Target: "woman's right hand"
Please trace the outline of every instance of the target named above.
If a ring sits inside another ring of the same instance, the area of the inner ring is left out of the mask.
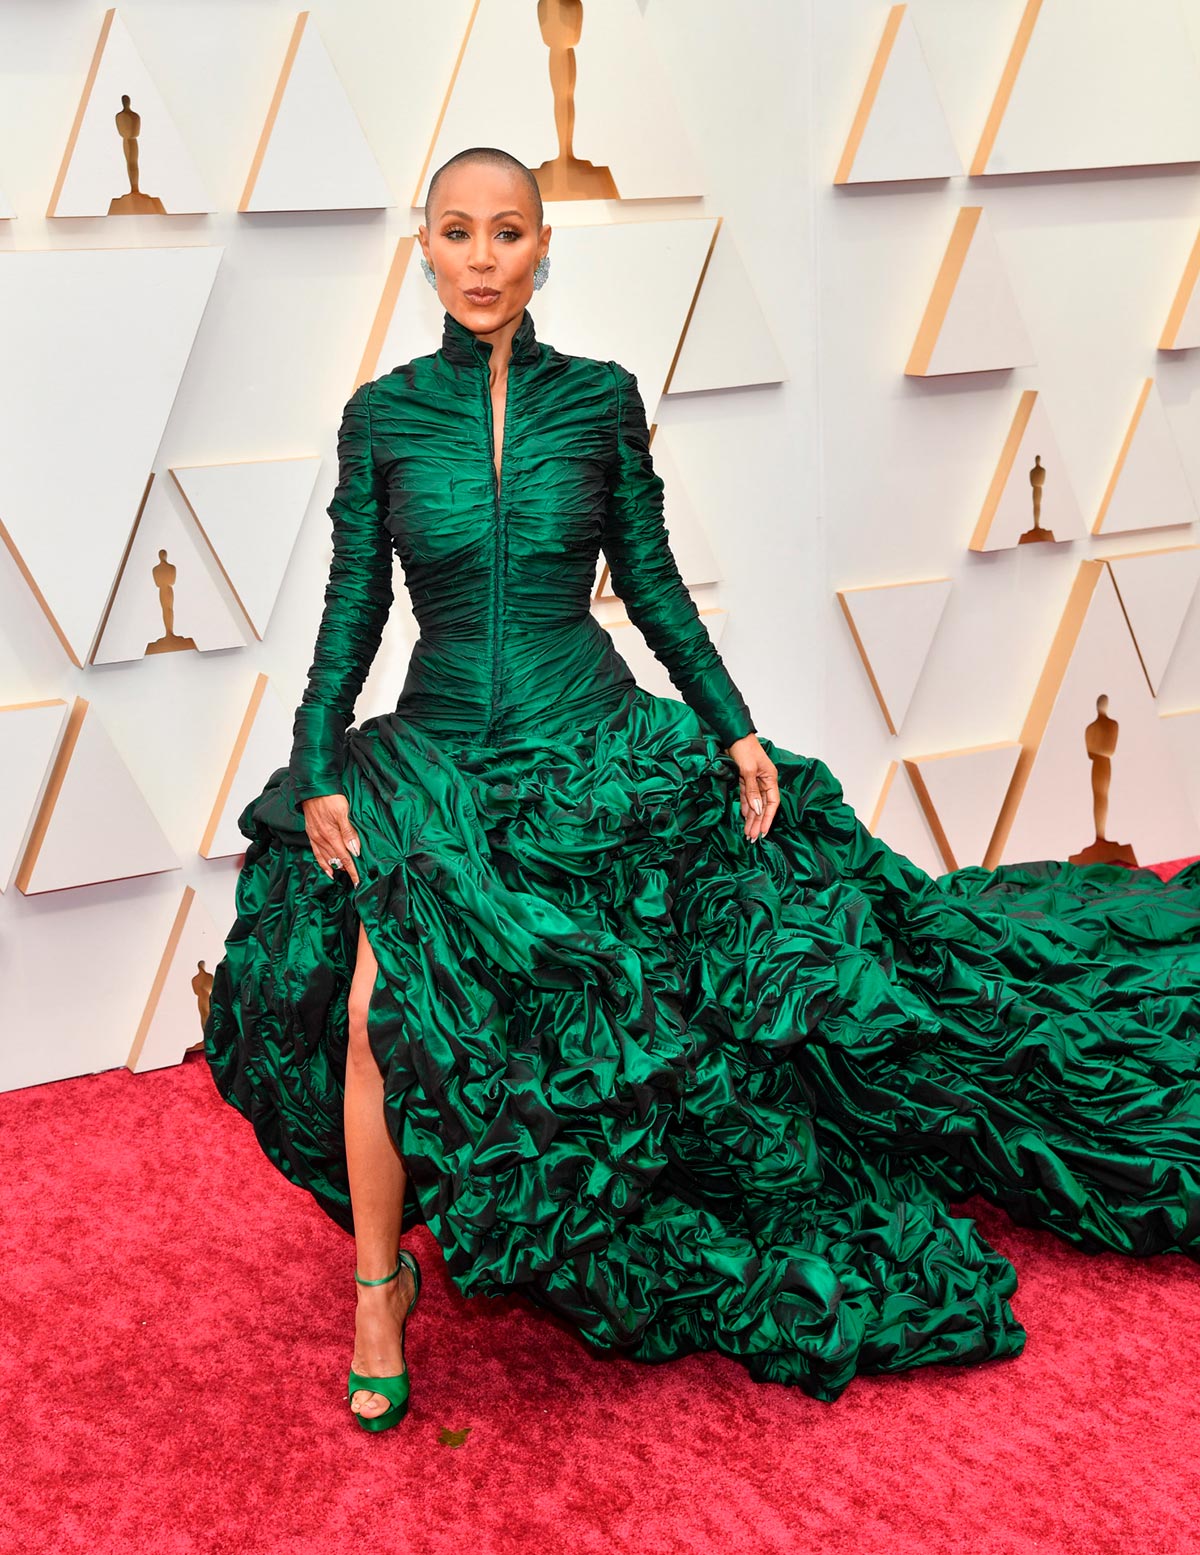
[[[339,859],[357,887],[359,876],[354,862],[360,851],[359,839],[349,817],[349,801],[343,793],[311,797],[301,802],[307,833],[314,857],[319,867],[332,879],[334,870],[329,861],[333,858]]]

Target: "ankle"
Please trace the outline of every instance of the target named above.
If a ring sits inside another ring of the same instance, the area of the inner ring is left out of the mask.
[[[402,1288],[401,1279],[392,1280],[389,1284],[372,1287],[357,1287],[356,1298],[358,1305],[374,1306],[387,1304],[394,1300]]]
[[[359,1298],[386,1295],[393,1292],[404,1283],[404,1270],[402,1269],[393,1279],[367,1283],[355,1281],[355,1289]]]
[[[385,1253],[380,1255],[368,1254],[356,1258],[354,1270],[356,1289],[379,1289],[394,1286],[403,1275],[404,1269],[403,1259],[398,1259],[394,1252],[390,1257]]]

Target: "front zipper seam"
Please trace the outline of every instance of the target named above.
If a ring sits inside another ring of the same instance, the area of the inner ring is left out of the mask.
[[[510,359],[506,389],[506,402],[502,426],[504,435],[499,475],[496,470],[495,449],[494,409],[490,388],[490,377],[487,364],[483,366],[483,385],[487,408],[489,439],[489,466],[493,496],[495,528],[492,588],[492,617],[491,626],[492,648],[491,683],[488,720],[484,737],[486,741],[493,738],[496,717],[500,654],[500,604],[501,570],[504,563],[502,549],[502,489],[505,462],[508,451],[509,410],[513,383],[512,364]]]

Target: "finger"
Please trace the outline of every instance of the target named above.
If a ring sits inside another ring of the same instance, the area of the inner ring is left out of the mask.
[[[359,882],[358,872],[353,860],[360,851],[360,842],[355,830],[343,813],[319,824],[315,823],[309,831],[309,837],[315,859],[327,878],[333,879],[336,869],[344,869],[356,887]],[[335,859],[339,861],[336,866],[331,862]]]
[[[342,822],[342,848],[339,855],[343,860],[344,866],[349,874],[354,885],[358,886],[359,878],[355,860],[360,851],[360,844],[357,834],[347,819]]]
[[[340,832],[337,827],[326,824],[315,828],[312,837],[313,854],[319,866],[329,879],[333,880],[336,870],[331,861],[336,857],[345,866],[347,850],[342,841]]]
[[[761,831],[765,807],[765,802],[760,789],[758,769],[754,767],[746,773],[745,778],[750,814],[746,837],[752,842],[757,841]]]
[[[328,878],[332,878],[333,872],[327,861],[330,856],[336,854],[336,849],[327,828],[315,823],[306,829],[313,858],[317,865]]]
[[[756,770],[754,777],[755,790],[762,809],[756,813],[756,822],[753,840],[759,841],[767,832],[778,806],[778,788],[776,776],[773,768]]]
[[[319,832],[315,826],[310,826],[307,830],[311,853],[314,861],[320,869],[328,875],[330,872],[324,861],[329,850],[322,843]]]
[[[764,780],[765,786],[766,809],[764,815],[763,832],[764,836],[769,829],[779,808],[780,802],[780,793],[777,773],[772,773]]]
[[[742,780],[749,810],[748,822],[746,832],[747,837],[752,841],[756,839],[760,825],[764,806],[758,788],[756,768],[750,768],[742,773]]]
[[[326,846],[324,856],[329,867],[327,872],[332,879],[337,871],[346,872],[357,886],[357,872],[348,847],[340,835]]]

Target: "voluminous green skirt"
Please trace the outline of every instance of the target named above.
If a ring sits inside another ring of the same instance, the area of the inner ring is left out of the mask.
[[[248,843],[232,927],[214,977],[205,1049],[219,1092],[250,1120],[267,1156],[346,1230],[353,1230],[342,1122],[348,994],[361,918],[379,964],[367,1029],[384,1081],[386,1122],[409,1171],[404,1223],[426,1222],[464,1294],[517,1290],[566,1317],[593,1343],[651,1361],[703,1348],[740,1357],[755,1377],[797,1384],[819,1399],[835,1399],[855,1374],[1017,1354],[1026,1336],[1009,1308],[1016,1272],[949,1203],[977,1194],[1087,1249],[1196,1252],[1200,1238],[1200,863],[1164,882],[1147,870],[1047,862],[930,876],[866,831],[823,762],[761,741],[780,771],[782,806],[764,842],[743,839],[735,764],[686,704],[637,689],[586,735],[482,745],[435,738],[397,714],[369,719],[348,734],[345,790],[362,845],[359,886],[316,867],[286,767],[275,771],[238,820]]]

